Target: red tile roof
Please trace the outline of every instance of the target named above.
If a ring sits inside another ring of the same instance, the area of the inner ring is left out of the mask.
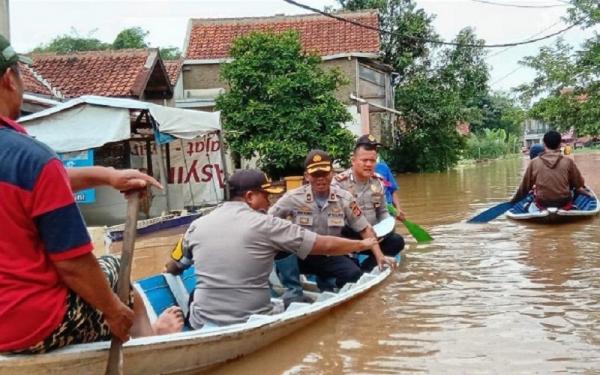
[[[177,82],[177,80],[181,72],[182,62],[184,61],[180,60],[167,60],[163,62],[168,75],[171,85],[174,86]]]
[[[59,90],[66,98],[77,97],[83,95],[95,95],[115,97],[138,97],[145,86],[154,64],[146,64],[151,54],[156,54],[156,50],[148,49],[138,50],[98,51],[67,54],[44,53],[31,55],[34,61],[33,68],[38,73],[55,88]]]
[[[379,32],[320,15],[312,14],[297,16],[281,16],[254,18],[226,19],[190,19],[191,26],[185,55],[186,59],[213,59],[229,57],[229,50],[233,39],[253,31],[269,31],[280,32],[291,29],[296,30],[300,33],[302,43],[306,51],[315,53],[321,56],[327,56],[346,53],[378,53],[380,45]],[[377,11],[354,12],[336,13],[341,17],[374,27],[379,27]]]
[[[44,95],[49,96],[55,96],[48,87],[43,81],[39,74],[30,67],[23,64],[18,64],[20,65],[19,70],[24,84],[24,88],[25,92]]]

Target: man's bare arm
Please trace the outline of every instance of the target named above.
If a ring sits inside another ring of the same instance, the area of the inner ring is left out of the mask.
[[[71,168],[67,168],[67,174],[70,180],[71,188],[74,192],[85,189],[105,185],[111,186],[120,191],[127,191],[131,190],[142,189],[148,186],[153,186],[162,189],[162,185],[152,177],[135,169],[118,170],[111,167],[93,166],[94,167]]]

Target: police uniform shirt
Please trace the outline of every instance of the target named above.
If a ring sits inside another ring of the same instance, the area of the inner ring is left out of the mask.
[[[316,240],[316,234],[288,221],[255,211],[244,202],[226,202],[209,214],[194,221],[185,234],[178,266],[187,269],[193,262],[196,266],[196,286],[190,316],[190,322],[193,328],[199,328],[207,322],[218,325],[225,325],[243,322],[252,314],[268,314],[272,309],[268,279],[273,267],[274,256],[279,251],[288,251],[303,259],[310,253]]]
[[[277,217],[289,219],[296,224],[322,235],[341,236],[341,231],[346,224],[355,231],[360,232],[364,230],[369,224],[362,212],[350,193],[336,186],[331,186],[329,195],[322,206],[314,195],[310,185],[305,185],[288,192],[276,202],[268,212]]]
[[[359,183],[353,174],[351,168],[334,177],[332,184],[350,192],[358,204],[369,224],[374,225],[389,216],[386,205],[385,195],[385,191],[382,178],[376,173],[374,177],[369,178],[365,183]]]

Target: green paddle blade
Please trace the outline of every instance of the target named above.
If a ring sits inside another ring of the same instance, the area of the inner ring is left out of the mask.
[[[421,243],[425,242],[432,241],[433,239],[428,232],[418,225],[408,220],[404,220],[403,223],[412,236],[415,238],[418,243]]]
[[[415,238],[418,243],[428,242],[433,240],[433,239],[428,232],[418,225],[408,220],[404,220],[403,223],[411,235]],[[397,217],[397,211],[395,207],[391,204],[387,204],[388,211],[392,216]]]
[[[398,216],[397,215],[397,211],[393,204],[388,203],[386,207],[387,207],[388,212],[394,217]]]

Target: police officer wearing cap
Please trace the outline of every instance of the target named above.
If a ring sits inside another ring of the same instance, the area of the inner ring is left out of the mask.
[[[305,161],[305,179],[310,183],[288,192],[271,207],[269,213],[277,217],[286,218],[307,229],[323,235],[340,236],[345,225],[351,228],[363,238],[374,237],[374,232],[350,193],[338,187],[330,186],[333,178],[332,162],[330,156],[323,150],[312,150],[308,155]],[[360,278],[362,272],[356,263],[347,256],[338,256],[311,255],[298,262],[296,255],[282,254],[275,259],[279,278],[287,289],[284,295],[284,302],[295,300],[301,300],[302,288],[299,279],[299,272],[316,275],[319,281],[334,277],[335,287],[340,288],[347,282],[354,282]],[[384,256],[379,247],[375,245],[373,252],[381,265],[385,263],[392,266],[394,262]],[[329,289],[325,283],[319,283],[320,289]]]
[[[377,159],[377,147],[381,145],[372,135],[368,134],[358,138],[351,160],[352,164],[351,168],[335,176],[332,184],[350,192],[358,204],[362,212],[370,224],[374,225],[389,216],[386,205],[384,179],[374,172]],[[381,241],[380,246],[384,254],[388,256],[396,256],[404,247],[404,240],[401,235],[392,232]],[[360,265],[364,269],[372,269],[377,261],[371,256]],[[352,227],[345,227],[343,234],[350,238],[361,238]]]
[[[245,322],[251,314],[270,314],[282,311],[280,307],[272,304],[268,279],[273,267],[274,256],[280,251],[287,251],[303,259],[309,254],[340,255],[377,246],[377,240],[373,237],[357,241],[336,237],[319,235],[289,221],[265,214],[269,206],[268,193],[280,193],[283,189],[271,184],[263,173],[257,170],[244,170],[236,172],[229,180],[230,199],[210,213],[194,221],[184,236],[182,255],[167,265],[167,271],[175,274],[192,265],[196,265],[196,285],[190,311],[189,323],[197,330],[207,324],[219,326]]]

